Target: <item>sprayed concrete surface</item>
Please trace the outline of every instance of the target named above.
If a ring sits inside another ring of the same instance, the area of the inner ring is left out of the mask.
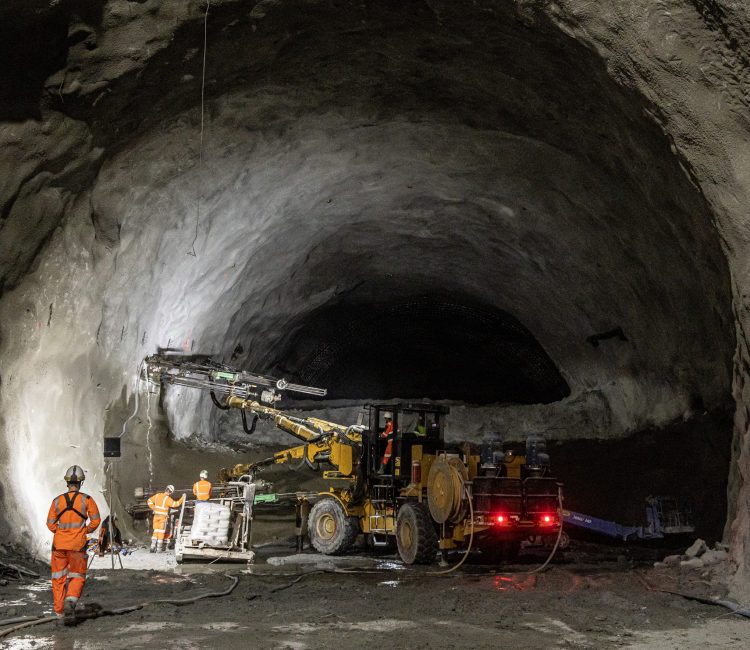
[[[187,649],[233,647],[273,649],[360,648],[377,644],[395,648],[628,648],[651,649],[746,648],[750,625],[746,619],[734,619],[724,610],[648,589],[653,586],[707,596],[725,594],[716,577],[726,576],[727,566],[713,567],[712,571],[649,568],[649,563],[626,549],[573,550],[575,565],[562,558],[545,574],[527,573],[539,565],[541,557],[527,557],[504,572],[471,563],[455,574],[436,576],[437,567],[412,569],[385,555],[364,565],[361,555],[317,570],[309,561],[274,567],[262,560],[250,567],[190,565],[164,570],[93,570],[83,600],[113,608],[156,598],[182,598],[227,588],[224,571],[241,575],[239,584],[231,595],[183,606],[155,605],[130,614],[87,621],[74,628],[47,625],[26,631],[4,641],[9,649],[49,648],[67,650],[131,649],[156,646]],[[1,588],[0,619],[50,610],[47,581]],[[290,553],[288,548],[266,549],[262,554]]]

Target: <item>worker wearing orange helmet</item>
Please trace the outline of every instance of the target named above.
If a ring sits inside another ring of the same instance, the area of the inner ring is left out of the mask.
[[[200,480],[193,485],[193,493],[197,501],[206,501],[210,499],[211,493],[212,485],[208,480],[208,474],[207,470],[202,470],[200,473]]]
[[[81,492],[80,488],[85,479],[84,470],[79,466],[75,465],[68,468],[64,478],[67,484],[67,491],[54,499],[50,507],[46,523],[49,530],[54,533],[51,562],[51,573],[54,609],[58,617],[65,617],[66,623],[75,621],[75,610],[85,584],[87,567],[86,547],[87,543],[87,534],[94,532],[100,523],[100,515],[97,505],[92,497]]]
[[[171,538],[171,532],[169,529],[169,515],[170,509],[179,507],[185,500],[185,494],[177,502],[171,496],[175,489],[173,485],[167,485],[164,492],[157,493],[149,498],[147,503],[149,507],[153,512],[152,529],[153,527],[150,550],[151,554],[165,549],[165,541]]]

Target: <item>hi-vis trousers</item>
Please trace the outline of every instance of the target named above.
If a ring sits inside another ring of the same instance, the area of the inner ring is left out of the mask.
[[[53,550],[51,560],[51,573],[55,613],[62,614],[65,597],[79,599],[85,584],[87,567],[87,556],[85,551],[59,550]]]

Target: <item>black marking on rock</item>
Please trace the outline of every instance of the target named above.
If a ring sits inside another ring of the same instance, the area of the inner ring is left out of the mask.
[[[619,326],[615,328],[601,333],[598,333],[587,337],[586,341],[590,343],[595,348],[599,346],[599,341],[614,338],[618,338],[622,341],[627,342],[628,340],[623,331],[622,327]]]

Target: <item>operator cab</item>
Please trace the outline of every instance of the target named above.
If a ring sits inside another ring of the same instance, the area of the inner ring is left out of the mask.
[[[391,477],[397,483],[409,483],[412,460],[412,446],[421,445],[424,453],[434,453],[443,448],[445,417],[449,411],[448,407],[425,403],[399,402],[389,402],[369,405],[368,450],[368,467],[371,473],[385,477]]]

